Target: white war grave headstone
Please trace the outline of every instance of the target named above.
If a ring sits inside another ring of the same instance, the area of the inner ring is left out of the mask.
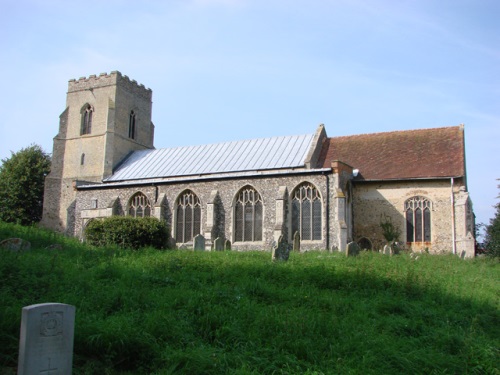
[[[44,303],[27,306],[22,309],[22,315],[20,336],[18,370],[18,375],[70,375],[72,371],[73,348],[74,336],[75,306],[58,303]]]

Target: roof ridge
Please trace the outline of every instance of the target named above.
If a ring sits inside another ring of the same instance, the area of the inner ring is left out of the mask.
[[[463,124],[459,124],[461,125],[448,126],[428,128],[413,129],[401,130],[388,131],[368,133],[364,133],[351,135],[338,136],[328,137],[330,139],[348,138],[352,138],[366,136],[394,134],[408,133],[415,132],[422,132],[438,130],[447,129],[458,129],[463,128]]]
[[[179,148],[205,147],[211,146],[228,144],[242,142],[260,141],[264,140],[284,138],[301,137],[310,136],[314,136],[315,133],[303,133],[305,134],[300,134],[280,136],[261,137],[255,138],[251,138],[243,139],[228,141],[208,143],[203,144],[191,145],[181,146],[165,147],[157,148],[154,150],[162,150],[169,149],[173,150]]]

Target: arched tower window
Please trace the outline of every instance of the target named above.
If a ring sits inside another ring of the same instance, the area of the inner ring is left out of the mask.
[[[151,205],[148,199],[143,193],[139,192],[132,196],[129,202],[129,207],[128,212],[130,216],[137,217],[149,217],[151,214]]]
[[[409,242],[431,242],[431,201],[424,197],[420,196],[416,196],[409,199],[405,202],[406,228],[406,234],[407,232],[406,241]]]
[[[196,194],[189,190],[185,190],[179,197],[176,203],[176,242],[183,243],[192,241],[195,236],[201,233],[201,204],[199,199]]]
[[[131,139],[135,139],[136,135],[136,115],[134,111],[131,111],[129,117],[129,133],[128,137]]]
[[[313,184],[306,182],[298,186],[291,194],[292,216],[292,235],[299,231],[301,240],[321,240],[322,236],[322,204],[319,192]]]
[[[247,186],[239,190],[234,207],[234,219],[235,242],[252,241],[262,241],[263,209],[263,203],[260,195],[253,187]]]
[[[91,106],[90,105],[86,105],[83,110],[82,113],[81,135],[90,134],[91,134],[92,124],[93,110]]]

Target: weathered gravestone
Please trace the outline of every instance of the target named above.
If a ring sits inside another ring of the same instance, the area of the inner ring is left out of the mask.
[[[0,249],[11,250],[9,251],[18,252],[25,252],[31,250],[31,243],[28,241],[24,240],[20,238],[10,238],[4,240],[0,242]]]
[[[359,245],[355,242],[351,242],[347,244],[346,252],[346,256],[350,257],[351,256],[355,256],[359,255],[360,251],[360,249]]]
[[[224,249],[227,250],[231,250],[231,242],[230,240],[226,240],[224,244]]]
[[[224,249],[224,242],[223,238],[219,237],[217,237],[214,242],[214,250],[219,251],[223,251]]]
[[[293,238],[293,251],[301,252],[300,251],[300,235],[298,231],[296,231]]]
[[[194,251],[204,251],[205,249],[205,239],[203,235],[199,234],[195,236],[193,240],[194,245],[193,247]]]
[[[386,244],[383,249],[383,254],[386,255],[392,255],[393,253],[391,245],[387,244]]]
[[[18,370],[18,375],[66,375],[71,374],[72,370],[73,347],[74,335],[75,307],[70,305],[58,303],[45,303],[27,306],[22,309],[22,315],[20,336]]]
[[[290,249],[288,244],[282,235],[281,235],[278,240],[278,244],[272,248],[272,260],[275,261],[287,261],[289,258]]]

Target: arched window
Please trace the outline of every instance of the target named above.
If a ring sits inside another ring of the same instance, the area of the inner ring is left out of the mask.
[[[292,214],[292,235],[299,231],[301,240],[321,240],[322,236],[322,207],[321,198],[318,191],[314,185],[306,182],[298,186],[291,194]]]
[[[405,202],[406,228],[406,234],[407,232],[406,241],[409,242],[431,242],[431,201],[424,197],[420,196],[416,196],[409,199]]]
[[[93,110],[91,106],[90,105],[86,105],[83,110],[82,113],[81,135],[90,134],[91,134],[92,124]]]
[[[187,190],[178,197],[176,207],[176,242],[183,243],[192,241],[195,236],[201,233],[201,204],[199,199],[191,190]]]
[[[234,208],[234,217],[235,241],[237,242],[250,241],[262,241],[263,208],[263,204],[261,196],[254,188],[247,186],[240,190],[237,196]]]
[[[128,212],[130,216],[137,217],[149,217],[151,214],[151,205],[149,200],[144,194],[139,192],[132,196],[129,202],[129,208]]]
[[[131,111],[129,117],[129,135],[128,135],[130,139],[135,139],[136,127],[136,116],[134,112],[135,111]]]

